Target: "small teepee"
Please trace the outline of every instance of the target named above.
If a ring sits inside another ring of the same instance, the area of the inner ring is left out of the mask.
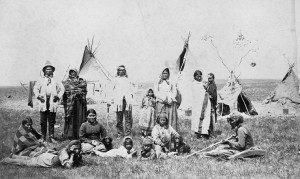
[[[230,112],[234,111],[238,111],[242,113],[245,113],[249,115],[256,115],[258,114],[250,100],[246,95],[244,91],[242,86],[237,78],[231,70],[231,74],[227,83],[218,93],[218,111],[221,116],[222,116],[230,114]]]
[[[288,71],[282,80],[277,86],[274,91],[272,91],[270,95],[264,100],[264,103],[268,103],[274,101],[289,99],[291,102],[300,104],[299,86],[299,82],[298,78],[293,69],[295,65],[296,64],[291,64],[288,70]]]

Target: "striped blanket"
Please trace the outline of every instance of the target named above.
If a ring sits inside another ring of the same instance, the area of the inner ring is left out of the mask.
[[[31,156],[35,155],[44,151],[44,147],[39,147],[41,146],[35,133],[37,133],[33,128],[32,131],[25,130],[22,124],[17,131],[14,137],[14,142],[12,150],[12,152],[14,155],[27,156]]]

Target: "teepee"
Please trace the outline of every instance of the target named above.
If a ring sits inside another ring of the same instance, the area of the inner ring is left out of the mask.
[[[86,80],[88,85],[87,88],[88,92],[87,94],[87,98],[90,98],[94,100],[94,101],[98,101],[102,102],[106,100],[107,96],[107,90],[109,87],[112,77],[109,73],[95,56],[95,51],[93,51],[92,46],[93,45],[86,45],[84,51],[82,61],[79,70],[79,77],[84,79]]]
[[[242,113],[245,113],[249,115],[256,115],[258,114],[250,100],[246,95],[244,91],[243,92],[243,87],[240,83],[236,76],[234,74],[232,70],[229,79],[227,83],[218,93],[218,111],[221,116],[227,115],[231,113],[230,112],[234,111],[238,111]]]
[[[299,82],[298,78],[293,69],[293,68],[295,65],[296,64],[291,64],[288,70],[288,71],[282,80],[277,86],[274,91],[271,92],[271,93],[264,102],[267,103],[271,102],[272,101],[277,101],[283,99],[288,99],[293,102],[296,103],[300,103],[299,86]]]

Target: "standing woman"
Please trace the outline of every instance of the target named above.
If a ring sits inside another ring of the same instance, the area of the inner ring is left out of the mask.
[[[63,100],[65,115],[64,134],[63,134],[65,138],[74,139],[78,139],[79,137],[79,130],[82,123],[85,122],[86,117],[87,105],[86,99],[87,89],[87,84],[85,80],[81,79],[78,75],[78,71],[75,69],[70,69],[69,72],[69,77],[64,81],[63,82],[64,88],[65,86],[65,92],[63,98]]]
[[[115,77],[112,91],[112,95],[111,104],[110,103],[107,104],[109,108],[111,106],[109,105],[114,104],[114,110],[116,111],[117,125],[116,124],[117,130],[118,138],[120,138],[124,136],[124,127],[125,129],[125,136],[127,136],[131,135],[133,119],[132,118],[132,114],[133,94],[134,94],[133,85],[128,78],[128,77],[125,66],[124,65],[120,65],[117,69],[117,76]],[[123,126],[123,115],[125,118],[125,123],[123,128]]]
[[[206,91],[205,89],[205,85],[202,80],[202,72],[198,70],[197,69],[194,73],[194,80],[192,86],[193,101],[192,102],[192,113],[191,130],[195,132],[197,138],[203,137],[208,138],[210,134],[213,131],[209,131],[210,125],[213,125],[211,118],[211,103],[209,99],[209,95]]]
[[[172,84],[169,79],[170,77],[170,72],[169,68],[165,68],[162,72],[160,79],[156,85],[155,83],[154,90],[154,91],[156,95],[156,102],[157,100],[156,106],[156,110],[155,112],[157,116],[162,112],[166,112],[169,120],[169,125],[171,125],[176,131],[180,131],[178,129],[178,123],[177,102],[175,98],[176,98],[177,92],[176,86]]]

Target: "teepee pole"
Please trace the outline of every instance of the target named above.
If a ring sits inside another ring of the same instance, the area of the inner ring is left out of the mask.
[[[179,68],[179,75],[180,77],[181,73],[183,71],[182,67],[183,69],[183,65],[185,65],[186,61],[186,57],[188,53],[189,49],[188,45],[187,47],[186,52],[183,58],[184,58],[184,60],[180,67]],[[188,36],[185,42],[186,43],[188,44],[189,42],[189,38],[190,40],[191,33],[189,32]]]
[[[103,70],[101,67],[100,69],[104,75],[105,75],[108,80],[110,80],[110,79]],[[97,63],[97,64],[101,66],[100,62],[95,58],[95,60]]]
[[[246,108],[248,114],[250,115],[248,108],[244,100],[243,95],[244,95],[242,91],[241,93],[242,94],[241,97],[243,102]]]
[[[220,54],[218,49],[213,42],[213,41],[211,38],[210,41],[211,45],[215,48],[218,58],[226,69],[227,69],[229,73],[230,71],[230,70],[226,64],[225,63],[223,59]]]

